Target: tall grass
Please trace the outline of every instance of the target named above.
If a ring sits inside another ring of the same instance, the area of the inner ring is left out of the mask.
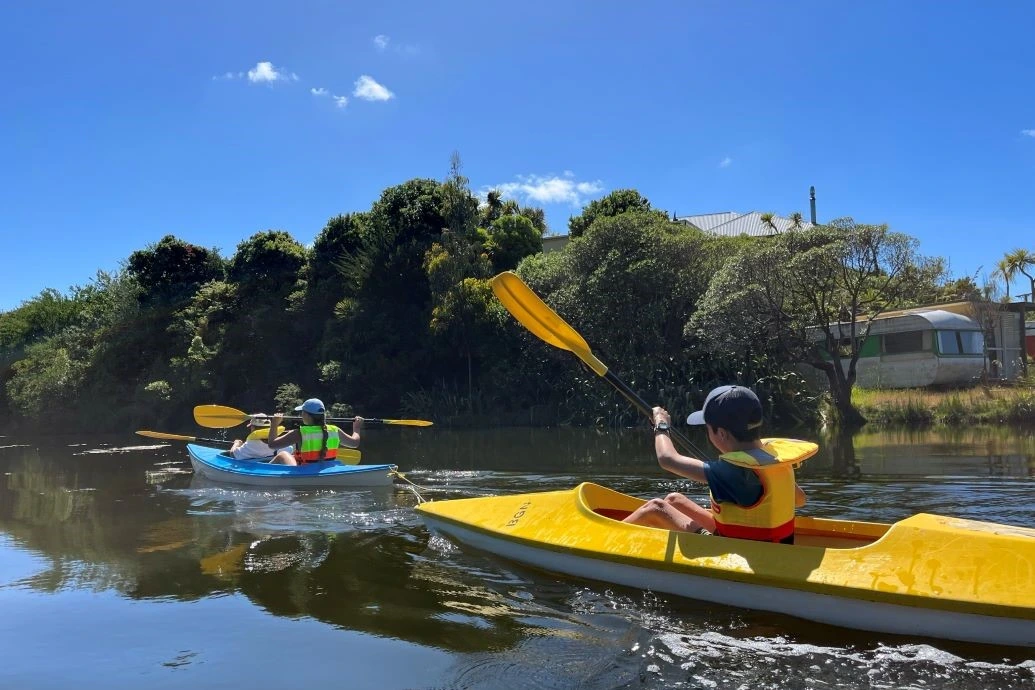
[[[854,404],[870,423],[880,426],[902,426],[921,427],[936,425],[957,426],[975,424],[1011,424],[1022,425],[1035,423],[1035,389],[1028,381],[1017,387],[978,387],[966,389],[935,390],[931,389],[854,389],[852,399]]]

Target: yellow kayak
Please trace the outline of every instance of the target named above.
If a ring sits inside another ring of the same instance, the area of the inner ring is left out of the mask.
[[[622,523],[621,519],[644,501],[588,482],[569,490],[421,503],[418,510],[430,528],[463,543],[521,563],[559,573],[740,607],[783,613],[818,622],[864,630],[1014,646],[1035,646],[1035,530],[922,513],[888,524],[797,517],[795,543],[787,545],[671,531]]]

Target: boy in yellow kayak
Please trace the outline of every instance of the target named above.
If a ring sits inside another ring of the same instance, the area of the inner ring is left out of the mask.
[[[655,449],[660,466],[673,473],[709,485],[711,508],[703,507],[680,493],[671,493],[663,499],[652,499],[627,517],[625,522],[666,529],[706,533],[763,541],[793,543],[795,508],[805,505],[806,495],[795,482],[793,466],[817,453],[817,444],[786,439],[761,439],[762,406],[754,392],[744,386],[729,385],[716,388],[709,393],[701,410],[688,415],[687,424],[705,425],[709,441],[720,453],[718,460],[705,460],[684,456],[677,452],[669,435],[671,420],[669,413],[661,407],[653,407]]]

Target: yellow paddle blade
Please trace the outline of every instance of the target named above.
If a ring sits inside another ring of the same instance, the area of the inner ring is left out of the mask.
[[[252,416],[236,408],[213,404],[195,406],[194,411],[194,420],[201,426],[208,428],[228,428],[239,425],[248,420]]]
[[[197,437],[175,434],[143,430],[139,430],[134,433],[142,436],[159,439],[185,441],[195,441]]]
[[[413,419],[383,419],[379,421],[386,425],[395,425],[410,426],[425,427],[432,426],[433,422],[425,420]]]
[[[493,292],[508,311],[527,329],[539,338],[552,346],[572,352],[584,362],[599,376],[604,376],[607,372],[608,368],[593,355],[588,345],[581,335],[576,331],[554,311],[513,272],[507,271],[496,275],[491,281]]]
[[[360,450],[351,448],[339,447],[337,450],[337,459],[341,464],[350,465],[359,464],[362,457],[362,454]]]

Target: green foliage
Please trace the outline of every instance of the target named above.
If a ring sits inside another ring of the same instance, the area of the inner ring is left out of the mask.
[[[172,387],[167,381],[161,380],[154,381],[144,386],[144,391],[152,395],[158,400],[162,402],[168,402],[172,397]]]
[[[11,409],[21,416],[39,421],[52,420],[67,412],[76,396],[83,372],[83,363],[72,358],[66,348],[52,340],[31,345],[27,348],[24,357],[12,365],[13,375],[5,386]]]
[[[532,224],[534,228],[541,238],[548,233],[548,227],[546,221],[544,210],[536,207],[524,206],[519,209],[518,214],[528,219]]]
[[[936,425],[953,428],[980,425],[1029,425],[1035,422],[1035,391],[1023,381],[1019,386],[999,389],[979,388],[941,391],[926,389],[877,390],[853,391],[853,400],[874,426],[918,428]]]
[[[229,277],[252,300],[274,299],[286,297],[297,288],[296,284],[307,258],[305,248],[286,232],[269,230],[257,233],[239,245],[230,262]]]
[[[337,382],[343,377],[344,373],[341,362],[337,361],[324,362],[318,366],[319,372],[319,378],[320,382],[327,385],[331,385]]]
[[[49,336],[55,335],[76,321],[77,312],[81,305],[77,300],[65,297],[56,290],[47,288],[38,295],[11,311],[0,313],[0,351],[21,348]]]
[[[333,403],[328,407],[329,417],[341,418],[352,417],[356,415],[351,405],[344,403]],[[351,427],[346,430],[351,432]]]
[[[655,216],[657,220],[667,220],[667,214],[661,211],[652,210],[650,202],[637,191],[632,189],[623,189],[614,191],[602,198],[591,202],[584,207],[580,215],[569,218],[569,231],[572,238],[581,236],[589,229],[598,218],[614,217],[630,211],[636,211],[649,213]]]
[[[366,238],[368,221],[366,214],[357,213],[337,216],[330,219],[314,240],[310,256],[307,287],[313,315],[324,315],[333,308],[334,304],[344,297],[351,283],[342,274],[341,265],[362,248]]]
[[[997,264],[993,277],[1003,279],[1007,301],[1009,301],[1010,293],[1010,284],[1017,275],[1024,275],[1029,282],[1028,301],[1035,301],[1035,252],[1020,248],[1015,248],[1005,254],[1003,258]]]
[[[470,192],[468,185],[468,179],[462,175],[459,155],[455,152],[451,158],[451,167],[450,174],[447,180],[442,186],[442,212],[446,222],[444,227],[458,237],[469,239],[473,238],[479,220],[478,202]]]
[[[283,231],[264,231],[241,242],[230,261],[170,236],[130,256],[124,270],[103,274],[66,296],[51,290],[0,316],[0,413],[43,424],[56,413],[73,425],[125,430],[136,424],[183,423],[192,404],[214,401],[252,410],[291,409],[314,394],[328,402],[333,415],[403,413],[457,424],[558,423],[624,425],[639,422],[631,406],[565,353],[540,342],[506,313],[491,291],[490,275],[513,268],[590,342],[597,354],[635,389],[679,415],[699,405],[712,385],[733,381],[753,385],[763,398],[768,418],[791,424],[813,419],[818,401],[793,367],[793,349],[809,326],[820,324],[814,302],[830,305],[823,317],[836,320],[849,313],[868,318],[893,305],[971,289],[962,279],[953,285],[935,280],[941,264],[917,257],[914,242],[878,226],[838,225],[769,238],[718,238],[670,221],[634,190],[620,190],[589,204],[573,222],[573,238],[563,251],[541,254],[545,220],[541,209],[523,207],[493,191],[479,207],[455,156],[446,180],[413,179],[385,190],[367,212],[331,217],[308,250]],[[940,416],[963,420],[961,405],[947,403]],[[999,412],[1013,420],[1029,418],[1021,404]]]
[[[506,215],[499,218],[489,227],[486,249],[492,260],[493,271],[497,272],[514,269],[523,258],[542,252],[542,235],[530,219],[523,215]]]
[[[634,387],[687,409],[698,390],[699,368],[684,345],[682,328],[708,284],[706,249],[711,241],[701,233],[650,212],[633,212],[598,219],[587,233],[571,241],[562,253],[529,257],[519,267],[519,274],[586,338],[604,360],[621,367],[622,376]],[[534,343],[526,348],[540,359],[525,365],[539,368],[538,386],[549,386],[547,397],[567,400],[583,422],[624,423],[636,417],[625,402],[601,389],[594,374],[572,367],[566,355]],[[543,400],[542,391],[528,391],[530,401]]]
[[[303,403],[302,392],[302,388],[298,385],[294,383],[283,383],[277,387],[274,399],[277,411],[289,411]]]
[[[917,300],[917,304],[927,304],[960,301],[978,301],[983,299],[982,290],[973,276],[965,276],[949,280],[936,288],[933,294],[928,297],[922,294]]]
[[[172,235],[166,235],[158,243],[130,254],[126,269],[141,287],[141,299],[148,304],[174,304],[190,298],[199,286],[211,280],[222,279],[224,272],[224,264],[217,251],[205,249],[179,239]]]
[[[778,368],[804,362],[826,373],[835,407],[845,423],[856,424],[862,420],[850,401],[859,351],[873,319],[885,311],[912,303],[920,295],[930,294],[944,275],[944,261],[918,255],[916,239],[889,231],[886,226],[856,224],[850,219],[840,219],[828,225],[779,235],[745,250],[717,272],[697,312],[686,330],[706,350],[717,354],[732,351],[762,357]],[[843,359],[823,357],[826,352],[842,352],[847,344]]]

